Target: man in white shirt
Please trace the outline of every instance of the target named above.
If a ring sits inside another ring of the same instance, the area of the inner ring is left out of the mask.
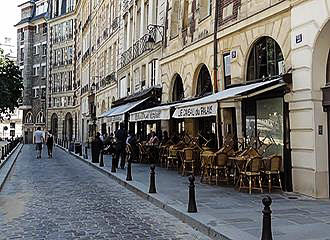
[[[37,158],[41,158],[42,145],[44,141],[44,134],[40,127],[38,127],[34,134],[34,141],[36,145],[37,154]]]

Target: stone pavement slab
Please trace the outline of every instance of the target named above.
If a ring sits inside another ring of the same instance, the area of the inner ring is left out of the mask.
[[[142,193],[152,202],[157,199],[156,205],[160,206],[164,208],[169,207],[168,211],[180,218],[177,214],[187,214],[187,221],[194,225],[195,221],[190,222],[189,217],[204,224],[199,227],[201,231],[204,226],[204,232],[212,230],[219,233],[229,239],[260,239],[262,216],[261,211],[263,207],[261,200],[266,195],[262,194],[254,194],[250,195],[245,192],[239,192],[229,186],[217,186],[205,184],[201,184],[198,177],[196,181],[196,194],[198,213],[193,215],[187,213],[189,177],[183,177],[173,170],[156,167],[156,180],[157,194],[151,196],[147,194],[149,185],[149,165],[143,164],[132,164],[132,172],[133,182],[126,182],[126,170],[117,169],[117,173],[110,173],[111,167],[111,156],[104,155],[104,159],[105,166],[103,169],[110,175],[116,178],[133,191]],[[294,193],[282,193],[278,192],[270,194],[273,200],[272,209],[273,210],[272,221],[273,235],[274,239],[289,240],[323,240],[330,239],[330,200],[318,200]],[[98,163],[93,165],[98,168]],[[177,209],[180,213],[176,212]]]
[[[53,159],[47,159],[45,149],[41,159],[36,159],[34,145],[24,145],[22,152],[18,157],[0,195],[0,239],[54,239],[58,240],[67,239],[101,239],[122,240],[130,239],[157,240],[184,239],[205,240],[209,238],[157,207],[118,184],[114,181],[76,160],[74,156],[68,154],[57,148],[55,150]]]

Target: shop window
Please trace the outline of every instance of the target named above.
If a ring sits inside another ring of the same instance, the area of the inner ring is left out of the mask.
[[[178,34],[178,30],[179,10],[179,0],[173,0],[172,3],[173,4],[172,7],[171,17],[170,30],[170,38],[173,38],[177,36]]]
[[[206,65],[203,64],[200,70],[198,77],[197,83],[196,96],[199,97],[205,96],[211,94],[213,90],[212,91],[212,86],[211,77]]]
[[[223,55],[223,59],[224,73],[224,78],[225,88],[227,88],[227,86],[231,85],[231,57],[230,53],[227,53]]]
[[[183,99],[184,97],[184,89],[182,79],[180,75],[178,74],[177,73],[175,80],[173,88],[172,99],[173,102],[179,101]]]
[[[283,62],[284,58],[280,48],[276,41],[269,37],[261,37],[255,44],[251,51],[248,62],[247,75],[247,81],[251,81],[281,74],[283,73]]]
[[[199,4],[199,9],[200,21],[209,16],[211,12],[211,0],[199,0],[198,6]]]

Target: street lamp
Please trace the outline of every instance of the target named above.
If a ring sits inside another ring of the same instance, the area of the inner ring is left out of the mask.
[[[160,25],[150,24],[147,28],[149,32],[149,35],[147,41],[146,40],[147,49],[152,49],[154,45],[156,42],[156,35],[158,31],[162,39],[161,40],[163,43],[164,39],[164,26]]]

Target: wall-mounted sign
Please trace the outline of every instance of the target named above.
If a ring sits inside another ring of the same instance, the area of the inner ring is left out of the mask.
[[[217,103],[210,103],[212,104],[208,104],[192,106],[178,107],[175,111],[173,115],[173,118],[192,118],[203,117],[216,116],[217,112]]]
[[[296,34],[296,44],[298,44],[302,42],[303,41],[303,37],[302,34],[298,34],[297,36]]]
[[[321,125],[318,126],[318,131],[319,135],[323,135],[323,126]]]
[[[231,53],[231,58],[234,59],[237,57],[237,51],[236,50],[232,50]]]
[[[151,121],[162,120],[166,120],[170,119],[170,109],[165,109],[159,110],[161,109],[155,109],[157,110],[153,110],[140,112],[131,113],[130,116],[130,122],[145,121]]]
[[[112,123],[113,122],[120,122],[124,121],[124,114],[121,114],[116,116],[110,117]]]

